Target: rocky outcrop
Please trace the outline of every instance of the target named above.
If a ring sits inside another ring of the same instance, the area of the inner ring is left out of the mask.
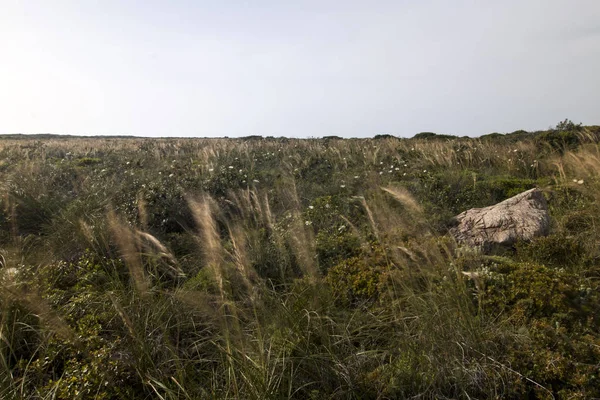
[[[536,188],[521,193],[495,205],[488,207],[468,210],[455,217],[455,224],[449,231],[458,243],[469,246],[478,248],[485,252],[499,246],[510,246],[520,240],[528,241],[536,237],[547,235],[550,224],[550,219],[546,201],[541,191]]]

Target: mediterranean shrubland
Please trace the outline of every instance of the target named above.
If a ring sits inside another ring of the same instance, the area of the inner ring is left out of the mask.
[[[173,139],[7,136],[0,139],[0,398],[15,399],[212,399],[575,398],[600,398],[600,180],[600,127],[585,127],[566,120],[548,131],[485,135],[477,139],[424,132],[409,140],[383,134],[373,139],[298,139],[250,137],[239,139]],[[544,190],[552,220],[551,234],[489,256],[457,245],[447,233],[453,216],[469,208],[489,206],[535,186]]]

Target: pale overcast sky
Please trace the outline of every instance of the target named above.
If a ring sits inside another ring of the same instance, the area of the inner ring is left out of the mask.
[[[330,135],[365,137],[386,133],[407,137],[422,131],[466,135],[544,129],[566,118],[586,124],[600,124],[600,0],[479,0],[295,1],[263,0],[250,1],[0,0],[0,133],[131,134],[141,136],[225,136],[264,135],[306,137]]]

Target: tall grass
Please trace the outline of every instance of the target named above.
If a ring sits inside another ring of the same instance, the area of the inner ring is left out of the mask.
[[[552,372],[559,378],[541,379],[553,366],[529,366],[526,351],[535,348],[535,332],[547,319],[527,319],[521,304],[497,305],[498,292],[507,299],[530,287],[509,287],[539,257],[539,242],[502,257],[487,257],[462,250],[439,229],[440,206],[447,212],[456,204],[440,204],[440,188],[456,189],[464,204],[478,204],[481,187],[508,194],[504,187],[480,186],[511,179],[509,189],[534,180],[549,192],[557,234],[567,234],[575,223],[585,224],[586,243],[576,282],[596,288],[594,243],[599,234],[593,212],[598,196],[598,146],[589,143],[574,151],[542,153],[534,141],[510,142],[469,139],[446,141],[409,140],[214,140],[76,139],[35,141],[1,140],[0,146],[3,201],[0,282],[0,395],[4,398],[323,399],[559,397],[559,393],[594,396],[593,383],[566,382],[567,371]],[[576,353],[580,364],[594,365],[594,347]],[[599,307],[590,293],[584,307]]]

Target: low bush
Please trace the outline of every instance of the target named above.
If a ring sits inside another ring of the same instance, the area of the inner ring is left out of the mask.
[[[500,318],[510,325],[523,336],[523,341],[513,343],[508,346],[505,360],[511,367],[521,372],[530,379],[527,384],[539,397],[569,398],[567,397],[586,398],[598,397],[600,393],[599,378],[595,371],[600,354],[592,333],[599,328],[597,283],[585,278],[579,277],[568,270],[552,268],[533,263],[519,263],[504,271],[487,270],[483,276],[486,286],[482,298],[483,309],[488,318]]]

